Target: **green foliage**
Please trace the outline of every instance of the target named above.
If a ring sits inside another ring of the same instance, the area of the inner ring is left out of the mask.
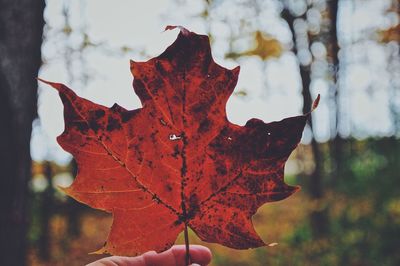
[[[376,140],[371,139],[363,141],[349,140],[345,142],[344,163],[341,170],[342,176],[338,176],[336,182],[326,181],[336,185],[330,187],[321,201],[328,205],[329,234],[321,238],[313,237],[312,230],[308,221],[298,226],[288,241],[303,265],[400,265],[400,239],[397,234],[400,230],[400,197],[398,191],[400,184],[399,174],[400,156],[399,141],[393,138]]]

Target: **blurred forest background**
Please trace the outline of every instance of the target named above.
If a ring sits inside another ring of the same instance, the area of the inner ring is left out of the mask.
[[[399,53],[400,31],[400,0],[212,0],[106,1],[0,0],[0,211],[0,265],[82,265],[100,258],[86,253],[99,249],[106,237],[112,220],[109,215],[86,207],[63,195],[56,187],[70,185],[77,169],[71,157],[57,146],[54,138],[63,131],[62,106],[54,91],[37,85],[36,76],[68,84],[83,96],[108,106],[116,102],[129,109],[141,107],[130,86],[129,59],[146,60],[162,52],[175,38],[176,32],[161,32],[166,25],[182,25],[193,31],[209,35],[216,61],[227,68],[241,65],[240,79],[227,107],[229,118],[233,123],[244,124],[250,117],[258,117],[267,122],[309,111],[313,99],[321,93],[321,102],[306,129],[301,144],[290,158],[285,169],[287,183],[303,186],[302,190],[285,201],[264,205],[253,218],[256,229],[265,241],[279,243],[274,246],[245,251],[238,251],[212,244],[203,243],[192,233],[190,242],[208,245],[214,253],[212,265],[400,265],[400,57]]]

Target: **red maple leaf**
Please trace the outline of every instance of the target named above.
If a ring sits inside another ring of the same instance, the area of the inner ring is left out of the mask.
[[[74,183],[63,191],[77,200],[90,206],[113,214],[113,224],[106,243],[99,252],[120,255],[135,255],[151,250],[160,252],[172,247],[179,233],[189,226],[203,241],[219,243],[232,248],[243,249],[258,247],[265,245],[253,228],[251,218],[263,203],[282,200],[299,189],[285,184],[283,177],[284,165],[288,157],[300,140],[308,115],[302,115],[267,124],[257,119],[250,119],[244,127],[230,123],[226,116],[225,105],[237,82],[240,67],[229,70],[217,65],[212,58],[208,37],[182,28],[175,42],[160,55],[146,62],[131,62],[131,70],[134,77],[133,86],[144,107],[129,112],[116,104],[110,108],[96,104],[78,96],[63,84],[44,81],[57,89],[64,105],[65,131],[57,139],[60,145],[73,155],[78,165],[78,173]]]

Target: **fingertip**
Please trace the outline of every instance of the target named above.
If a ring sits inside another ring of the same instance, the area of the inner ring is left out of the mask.
[[[203,265],[207,265],[211,262],[212,256],[210,249],[204,246],[198,245],[190,245],[189,249],[191,261],[192,264],[197,264],[203,266]],[[175,257],[176,263],[176,265],[185,265],[186,247],[183,245],[175,245],[171,250]]]

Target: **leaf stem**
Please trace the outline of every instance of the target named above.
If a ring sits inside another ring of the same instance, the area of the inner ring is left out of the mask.
[[[191,263],[191,261],[189,249],[189,244],[188,229],[187,222],[185,222],[184,235],[186,251],[185,261],[185,265],[189,266]]]

